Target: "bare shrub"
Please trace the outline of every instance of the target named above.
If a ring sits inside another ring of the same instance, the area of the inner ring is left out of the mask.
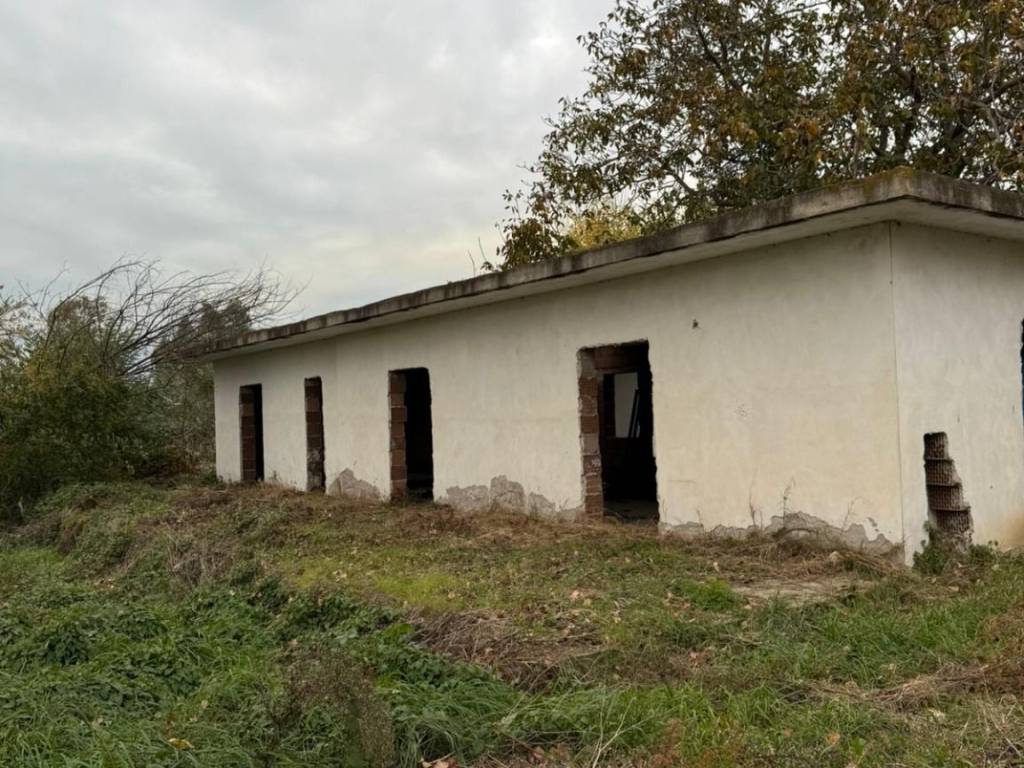
[[[295,295],[263,269],[241,277],[227,272],[202,275],[163,271],[157,262],[121,260],[97,276],[69,289],[58,289],[56,281],[39,291],[0,301],[0,520],[21,521],[25,509],[38,497],[66,483],[77,481],[97,482],[195,471],[213,455],[213,392],[210,368],[197,360],[197,353],[221,339],[281,316]]]

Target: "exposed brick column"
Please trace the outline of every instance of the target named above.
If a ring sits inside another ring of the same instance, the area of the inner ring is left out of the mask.
[[[388,391],[390,414],[389,426],[390,432],[390,458],[391,500],[396,501],[404,500],[407,496],[406,426],[407,418],[407,411],[405,403],[406,381],[405,374],[398,372],[389,372]]]
[[[595,366],[593,350],[581,350],[579,354],[579,398],[580,432],[582,463],[583,513],[585,517],[600,518],[604,512],[604,508],[599,430],[600,426],[600,407],[602,378]]]

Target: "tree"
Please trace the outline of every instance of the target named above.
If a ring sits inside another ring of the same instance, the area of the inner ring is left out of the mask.
[[[67,482],[112,480],[187,471],[212,454],[212,381],[208,366],[196,361],[196,353],[218,339],[280,316],[294,295],[262,271],[241,278],[224,272],[212,275],[164,274],[155,262],[121,261],[95,278],[64,292],[51,288],[0,303],[0,444],[0,518],[17,519],[21,509],[49,490]]]
[[[236,335],[254,324],[261,324],[279,317],[294,297],[294,293],[280,285],[265,269],[243,276],[227,272],[199,275],[186,272],[164,273],[158,262],[122,260],[100,274],[64,292],[56,292],[50,287],[21,299],[33,326],[28,347],[34,355],[53,355],[59,358],[87,343],[94,346],[90,355],[95,365],[125,379],[147,379],[160,365],[187,362],[219,337]]]
[[[151,380],[153,395],[158,401],[157,410],[162,414],[168,441],[180,465],[191,469],[212,465],[215,457],[215,432],[214,387],[212,367],[182,356],[175,348],[186,353],[195,348],[197,340],[203,340],[204,345],[219,339],[232,337],[252,327],[252,314],[262,312],[266,307],[243,303],[238,296],[218,306],[203,302],[195,316],[183,319],[174,332],[161,344],[171,349],[159,351],[159,361],[152,369]]]
[[[13,365],[19,356],[19,340],[24,336],[25,311],[24,302],[19,299],[3,294],[5,286],[0,285],[0,377],[11,366]]]
[[[565,234],[573,249],[588,249],[602,246],[642,235],[643,231],[637,216],[629,208],[621,207],[610,203],[602,205],[595,205],[584,212],[573,217],[566,228]]]
[[[619,0],[604,23],[579,39],[590,57],[590,83],[582,96],[563,100],[537,161],[530,167],[534,180],[518,192],[505,192],[508,216],[500,225],[504,238],[498,254],[505,267],[560,255],[579,246],[571,223],[606,210],[609,201],[629,213],[637,231],[645,233],[812,188],[905,165],[1002,188],[1024,190],[1024,5],[1018,0],[969,0],[962,2],[907,0]]]

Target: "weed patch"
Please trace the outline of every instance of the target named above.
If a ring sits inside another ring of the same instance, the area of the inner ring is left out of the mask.
[[[661,538],[651,530],[599,523],[564,525],[499,514],[473,516],[435,508],[368,505],[268,488],[112,486],[69,487],[40,504],[25,528],[8,533],[0,553],[0,764],[18,766],[415,766],[446,758],[464,765],[761,766],[1013,765],[1024,738],[1022,687],[1024,560],[985,549],[955,559],[928,552],[915,573],[853,553],[827,553],[777,541],[693,543]],[[789,584],[823,584],[800,595]]]

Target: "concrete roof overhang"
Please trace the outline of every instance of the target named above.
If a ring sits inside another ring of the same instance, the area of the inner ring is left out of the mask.
[[[1001,238],[1024,240],[1024,196],[945,177],[901,168],[857,181],[835,185],[735,211],[652,235],[502,272],[496,272],[399,295],[359,307],[327,313],[293,323],[249,331],[233,339],[224,340],[204,352],[204,359],[214,360],[299,344],[496,302],[603,281],[878,222],[897,220]]]

